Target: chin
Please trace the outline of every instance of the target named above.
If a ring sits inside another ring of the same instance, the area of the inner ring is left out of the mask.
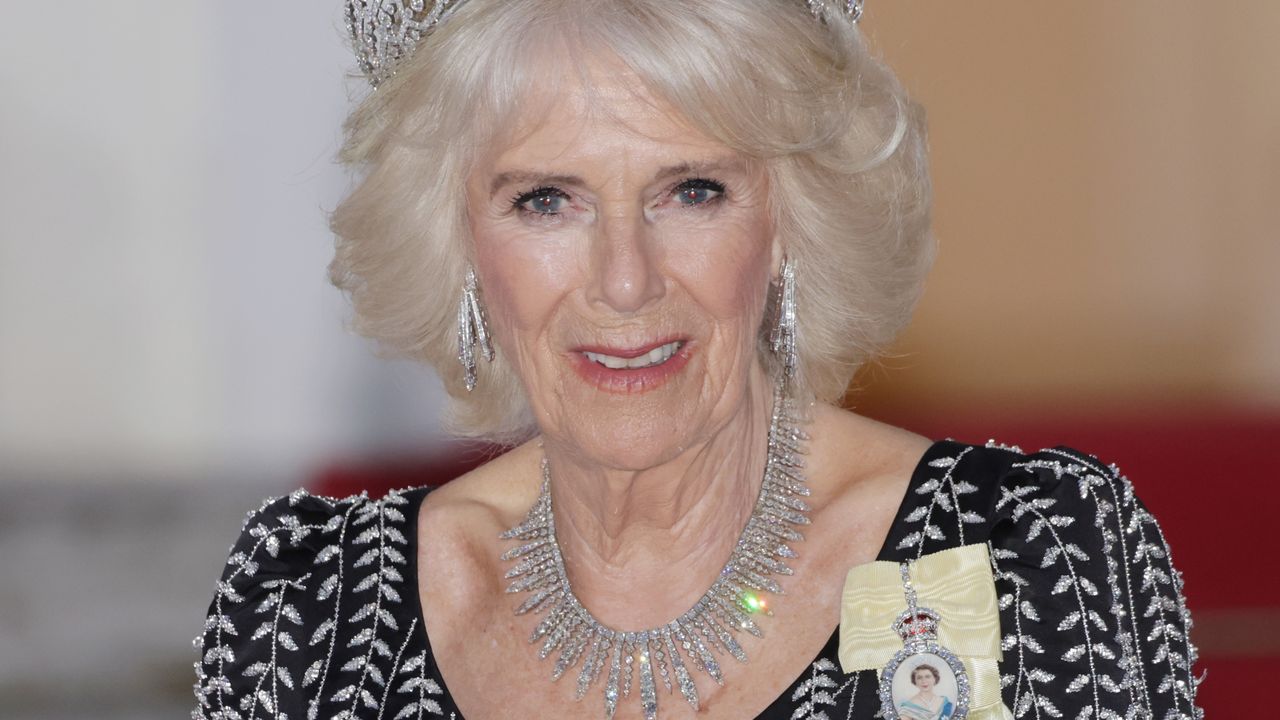
[[[660,416],[637,412],[630,416],[599,417],[597,422],[591,422],[595,413],[583,413],[581,420],[586,421],[570,436],[576,451],[602,466],[624,471],[643,471],[671,461],[685,451],[692,433],[680,431],[684,423],[666,421]]]

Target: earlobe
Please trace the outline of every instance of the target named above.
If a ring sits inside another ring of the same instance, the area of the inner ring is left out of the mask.
[[[782,265],[786,257],[785,249],[779,235],[775,234],[771,242],[771,259],[770,263],[771,271],[771,280],[776,282],[781,277],[782,269]]]

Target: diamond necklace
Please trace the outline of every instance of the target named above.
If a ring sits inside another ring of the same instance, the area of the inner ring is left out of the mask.
[[[524,520],[500,537],[523,542],[502,554],[502,561],[520,560],[505,575],[511,581],[507,593],[531,593],[515,611],[517,615],[546,613],[530,637],[530,643],[542,643],[537,653],[542,660],[558,652],[552,675],[553,682],[583,661],[578,673],[575,699],[581,700],[609,664],[604,688],[605,718],[613,718],[620,697],[629,697],[638,665],[640,702],[646,720],[657,719],[657,688],[659,681],[670,694],[675,686],[695,711],[699,708],[698,694],[688,666],[710,676],[718,685],[724,682],[717,656],[726,652],[743,664],[749,660],[734,635],[742,630],[760,638],[764,635],[752,616],[771,614],[761,593],[783,594],[783,590],[769,575],[792,575],[784,560],[797,556],[787,543],[804,539],[793,526],[809,523],[802,455],[807,435],[801,430],[793,403],[777,392],[768,437],[768,451],[762,486],[755,505],[730,557],[714,583],[689,610],[669,623],[639,631],[619,631],[602,624],[582,605],[571,588],[556,536],[550,490],[550,467],[544,456],[542,491]]]

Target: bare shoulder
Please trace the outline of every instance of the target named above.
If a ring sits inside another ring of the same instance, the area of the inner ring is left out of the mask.
[[[419,511],[417,526],[420,589],[425,605],[441,608],[445,612],[433,613],[426,607],[427,616],[457,617],[485,610],[476,604],[478,599],[502,597],[498,587],[502,576],[497,567],[500,550],[500,533],[517,523],[533,503],[539,489],[538,462],[540,455],[531,443],[510,451],[427,494]]]
[[[924,436],[832,406],[820,404],[814,410],[810,431],[810,483],[814,496],[815,518],[841,547],[849,548],[847,561],[855,564],[872,560],[878,552],[902,503],[915,468],[933,442]]]
[[[863,498],[883,494],[896,495],[895,500],[900,500],[912,473],[926,450],[933,444],[930,439],[905,429],[890,425],[830,405],[820,404],[814,408],[812,424],[809,429],[814,480],[823,491],[835,496],[851,493]]]
[[[425,497],[420,513],[419,529],[428,532],[427,537],[437,536],[443,531],[467,528],[488,521],[500,524],[509,523],[532,504],[540,488],[539,465],[540,454],[535,443],[529,442],[494,458],[462,476],[434,490]]]

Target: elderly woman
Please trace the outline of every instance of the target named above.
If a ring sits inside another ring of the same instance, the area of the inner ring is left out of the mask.
[[[362,180],[332,217],[339,244],[331,275],[353,300],[358,328],[390,351],[428,362],[452,394],[452,425],[462,434],[509,443],[510,451],[443,487],[337,500],[296,492],[250,514],[213,599],[197,665],[197,718],[708,718],[897,717],[893,679],[924,656],[957,691],[954,718],[1198,716],[1186,608],[1159,529],[1114,468],[1066,448],[1036,452],[929,440],[837,408],[854,371],[906,324],[930,259],[929,190],[920,114],[885,67],[869,56],[856,25],[860,4],[818,0],[455,0],[449,3],[351,0],[347,11],[362,66],[376,87],[350,117],[344,157]]]
[[[950,698],[937,692],[937,687],[941,680],[941,673],[936,667],[923,663],[910,670],[911,684],[917,689],[916,693],[898,706],[898,714],[902,720],[949,720],[954,717],[954,706]]]

